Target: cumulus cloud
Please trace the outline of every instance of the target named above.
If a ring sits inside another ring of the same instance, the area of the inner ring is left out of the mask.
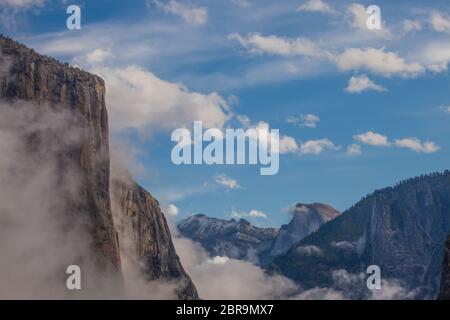
[[[234,218],[243,218],[247,217],[254,218],[262,218],[266,219],[268,216],[263,212],[259,210],[254,209],[249,212],[244,212],[233,210],[232,211],[231,216]]]
[[[297,11],[320,12],[325,13],[333,13],[334,11],[327,3],[321,0],[309,0],[297,8]]]
[[[383,147],[391,145],[389,141],[388,140],[387,136],[386,136],[372,131],[368,131],[368,132],[360,134],[354,136],[354,139],[364,144],[365,144],[373,146],[379,146]]]
[[[356,248],[356,244],[346,241],[334,241],[330,244],[334,247],[335,247],[339,249],[346,250],[355,250]]]
[[[208,19],[208,13],[206,7],[195,7],[189,6],[175,0],[171,0],[167,3],[157,0],[153,0],[153,2],[156,6],[164,11],[164,12],[179,16],[187,23],[194,26],[198,26],[206,24]]]
[[[266,219],[267,217],[267,215],[263,212],[259,210],[251,210],[249,214],[250,217],[257,218],[262,218]]]
[[[357,156],[362,154],[361,146],[357,144],[352,144],[347,147],[347,155],[350,156]]]
[[[348,87],[345,90],[350,93],[359,93],[365,91],[371,91],[369,90],[375,91],[382,92],[387,90],[382,86],[375,83],[366,76],[368,75],[362,75],[360,76],[352,76],[349,81]]]
[[[5,28],[14,30],[17,28],[18,22],[17,16],[22,13],[28,10],[35,8],[39,8],[43,6],[46,0],[0,0],[0,26],[4,26]]]
[[[333,142],[328,139],[321,139],[319,140],[310,140],[305,142],[300,145],[299,151],[300,155],[306,155],[310,154],[314,155],[318,155],[327,150],[337,150],[340,148],[333,143]]]
[[[302,38],[288,39],[279,37],[274,35],[266,36],[262,35],[259,33],[250,33],[246,36],[242,36],[236,33],[228,35],[228,39],[238,41],[241,45],[243,47],[252,53],[261,54],[267,54],[285,56],[299,56],[316,57],[321,56],[320,50],[313,41],[306,38]]]
[[[47,0],[4,0],[0,1],[0,6],[8,6],[18,8],[25,8],[35,6],[42,6],[45,2]]]
[[[268,275],[260,268],[249,262],[231,259],[224,257],[209,257],[206,252],[199,244],[187,239],[175,237],[174,244],[183,265],[195,284],[201,298],[206,299],[243,300],[284,299],[289,297],[298,291],[296,284],[291,280],[279,275]]]
[[[441,108],[445,113],[450,114],[450,106],[443,106],[445,107],[441,107]]]
[[[313,288],[305,291],[299,294],[292,298],[294,300],[346,300],[344,293],[338,291],[331,288],[320,288],[316,287],[318,288]]]
[[[272,135],[269,123],[262,121],[259,122],[255,125],[253,125],[248,117],[244,115],[239,115],[235,118],[242,124],[245,129],[255,128],[260,137],[267,137],[267,143],[270,148],[270,143],[272,139]],[[296,153],[298,149],[298,145],[294,138],[286,135],[278,135],[279,143],[279,153],[281,154]],[[258,136],[250,137],[251,138],[256,139]]]
[[[230,107],[224,98],[215,92],[204,94],[190,91],[182,84],[169,82],[159,78],[151,72],[135,66],[131,66],[124,68],[114,68],[98,67],[94,71],[105,79],[107,90],[107,100],[112,130],[117,131],[131,129],[144,130],[151,128],[169,129],[192,126],[193,121],[199,120],[203,121],[203,126],[208,128],[215,127],[221,128],[231,116]]]
[[[450,61],[450,45],[444,42],[432,42],[424,47],[419,54],[420,58],[429,70],[433,72],[443,72],[448,70],[448,65]]]
[[[237,180],[231,178],[224,174],[218,174],[214,176],[214,178],[215,182],[221,186],[222,186],[228,189],[234,189],[241,188]]]
[[[434,153],[440,150],[440,147],[436,143],[429,141],[422,142],[422,141],[414,137],[410,138],[396,139],[392,144],[389,140],[387,136],[372,131],[368,131],[368,132],[360,134],[354,136],[354,139],[361,143],[373,146],[380,147],[397,146],[395,147],[406,148],[412,150],[419,153]]]
[[[391,34],[384,21],[382,21],[382,28],[379,30],[370,30],[367,26],[367,22],[369,15],[366,11],[366,9],[362,4],[353,3],[347,7],[347,11],[350,15],[352,19],[351,22],[351,26],[355,29],[366,32],[371,35],[383,37],[390,37]]]
[[[74,63],[77,64],[84,66],[93,66],[98,65],[111,60],[114,59],[114,55],[110,50],[99,48],[96,49],[82,56],[74,58]]]
[[[300,127],[315,128],[320,120],[319,116],[312,114],[307,114],[303,115],[303,114],[298,117],[294,116],[291,116],[286,119],[286,122],[289,123],[294,124]]]
[[[436,152],[441,148],[433,142],[429,141],[427,141],[423,142],[416,138],[406,138],[402,139],[399,139],[395,140],[395,145],[402,148],[407,148],[419,153],[434,153]]]
[[[351,48],[347,49],[341,54],[332,58],[336,63],[339,69],[344,71],[365,69],[374,73],[386,76],[400,75],[401,76],[414,76],[424,72],[424,67],[418,63],[409,63],[397,54],[393,52],[387,52],[383,49],[377,49],[368,47],[370,48]]]
[[[295,249],[295,251],[297,255],[306,256],[319,256],[323,255],[323,251],[319,247],[312,245],[307,245],[305,246],[300,246]]]
[[[450,32],[450,18],[449,16],[445,14],[440,14],[442,13],[436,11],[432,13],[430,17],[430,21],[431,25],[435,31],[439,32],[443,32],[447,33]]]
[[[347,13],[348,11],[351,15],[353,19],[352,20],[352,26],[357,29],[362,30],[368,30],[367,25],[367,16],[366,9],[363,5],[355,3],[353,3],[347,7]]]
[[[173,204],[170,204],[162,208],[163,213],[164,213],[170,217],[174,217],[178,215],[179,213],[179,208]]]
[[[279,150],[280,154],[294,153],[297,152],[297,151],[299,147],[297,143],[294,138],[287,136],[283,136],[280,138],[279,145]]]
[[[405,33],[414,32],[422,30],[422,25],[420,21],[415,20],[405,19],[404,21],[403,19],[402,26],[403,30]]]

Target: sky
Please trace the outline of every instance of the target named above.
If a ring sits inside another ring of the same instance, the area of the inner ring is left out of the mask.
[[[166,214],[177,220],[198,213],[220,218],[244,218],[259,226],[278,226],[290,220],[289,210],[296,203],[323,202],[343,211],[372,191],[421,174],[449,169],[450,102],[448,64],[450,60],[450,1],[372,1],[292,0],[288,1],[244,0],[135,0],[126,2],[115,0],[64,1],[60,0],[0,0],[0,32],[38,51],[102,76],[106,82],[106,99],[110,120],[111,142],[116,156],[126,163],[139,183],[158,199]],[[260,176],[260,166],[238,165],[174,165],[171,159],[171,132],[178,128],[191,128],[195,120],[202,120],[205,128],[244,128],[262,126],[280,130],[280,169],[275,176]],[[380,30],[368,30],[365,8],[373,3],[381,8],[382,25]],[[71,3],[81,7],[81,30],[68,30],[66,9]]]

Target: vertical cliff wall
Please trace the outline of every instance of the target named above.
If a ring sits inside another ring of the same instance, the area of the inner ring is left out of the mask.
[[[445,300],[450,300],[450,235],[447,239],[445,249],[443,267],[441,282],[440,293],[439,291],[438,299]]]
[[[79,130],[81,137],[78,144],[74,144],[66,150],[57,150],[57,157],[60,164],[59,173],[71,170],[77,173],[79,181],[78,194],[72,198],[71,208],[72,213],[76,212],[76,217],[67,212],[63,213],[75,224],[81,224],[87,227],[90,236],[89,245],[94,255],[81,258],[83,264],[88,264],[94,268],[114,274],[120,272],[120,259],[117,235],[114,228],[109,193],[109,149],[108,120],[104,97],[106,92],[103,80],[96,76],[61,64],[54,60],[37,54],[33,51],[6,38],[0,37],[0,51],[3,62],[2,73],[2,79],[0,83],[0,98],[9,105],[21,102],[28,108],[37,108],[29,112],[44,112],[43,105],[53,112],[59,112],[63,111],[71,115]],[[34,135],[29,144],[31,149],[39,150],[39,145],[45,143],[40,135]],[[65,132],[59,132],[61,136]]]
[[[196,289],[191,280],[184,270],[176,253],[167,223],[158,203],[150,194],[137,184],[127,172],[123,171],[118,174],[112,174],[111,189],[114,219],[119,235],[122,255],[125,265],[138,271],[143,277],[144,281],[166,280],[173,283],[176,295],[179,299],[197,299],[198,297]],[[125,276],[128,270],[124,270]]]
[[[192,299],[198,298],[195,288],[183,269],[173,246],[167,224],[157,202],[131,179],[115,181],[113,185],[116,213],[111,209],[108,117],[105,102],[105,85],[101,78],[43,56],[7,38],[0,36],[0,146],[4,144],[14,151],[19,148],[9,142],[15,136],[21,151],[10,157],[0,157],[1,172],[0,177],[0,240],[1,268],[0,283],[0,297],[8,298],[19,284],[14,279],[29,276],[42,279],[32,284],[26,284],[13,295],[19,298],[29,297],[34,298],[61,297],[58,293],[67,294],[65,268],[72,263],[82,267],[83,292],[96,292],[96,297],[112,298],[123,297],[124,282],[122,271],[121,253],[127,257],[134,256],[147,280],[156,280],[173,284],[176,291],[175,298]],[[49,288],[47,279],[56,277],[57,286]],[[33,267],[19,266],[20,261],[33,261]],[[8,253],[13,260],[6,261],[4,253]],[[124,243],[121,247],[116,226]],[[14,198],[14,206],[8,203],[8,198]],[[16,246],[7,246],[6,242],[16,242]],[[7,290],[4,285],[7,281],[11,285]],[[51,271],[42,270],[51,266]],[[139,293],[138,298],[147,298]],[[36,274],[36,268],[43,271]],[[44,285],[48,290],[43,294]],[[118,221],[115,225],[114,216]],[[23,194],[24,199],[18,199]]]

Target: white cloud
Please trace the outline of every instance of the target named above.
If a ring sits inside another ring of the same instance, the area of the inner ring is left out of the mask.
[[[236,115],[236,119],[240,122],[243,127],[246,128],[250,127],[251,123],[251,121],[249,117],[245,115]]]
[[[446,106],[442,107],[442,109],[445,113],[450,114],[450,106]]]
[[[367,15],[365,7],[360,4],[355,3],[348,6],[347,11],[351,14],[353,19],[352,24],[353,27],[360,30],[368,30],[367,25]]]
[[[442,72],[447,71],[450,60],[450,44],[443,42],[434,42],[425,46],[425,48],[419,53],[419,57],[423,60],[423,64],[425,64],[428,69],[434,72]]]
[[[354,139],[364,144],[370,145],[373,146],[382,146],[382,147],[386,146],[390,146],[390,142],[388,140],[387,136],[383,135],[370,131],[368,131],[368,132],[354,136]]]
[[[46,0],[1,0],[0,2],[0,6],[9,6],[19,8],[24,8],[34,6],[42,6]]]
[[[450,18],[448,15],[442,14],[436,11],[431,14],[430,18],[430,22],[434,30],[438,32],[446,32],[446,33],[450,32]]]
[[[250,217],[257,218],[262,218],[266,219],[267,217],[267,216],[264,212],[257,210],[251,210],[249,214]]]
[[[272,35],[270,36],[265,36],[258,33],[251,33],[244,37],[236,33],[228,35],[228,39],[237,41],[246,49],[250,52],[260,54],[264,53],[268,54],[286,56],[300,56],[317,57],[321,55],[321,52],[314,42],[306,38],[287,39]]]
[[[297,10],[300,11],[317,12],[328,13],[332,13],[334,12],[332,8],[325,2],[321,0],[310,0],[299,6]]]
[[[316,127],[318,122],[320,122],[320,118],[316,115],[312,114],[308,114],[304,115],[300,115],[300,117],[291,116],[286,119],[286,122],[293,124],[295,124],[301,127],[315,128]]]
[[[347,155],[350,156],[357,156],[362,154],[361,147],[360,145],[356,144],[352,144],[347,147]]]
[[[136,66],[130,66],[125,68],[97,68],[93,70],[105,79],[107,90],[106,96],[113,130],[122,130],[131,129],[146,130],[152,125],[152,129],[157,128],[170,129],[189,126],[196,120],[203,120],[203,126],[208,128],[215,127],[221,128],[224,124],[231,117],[230,108],[225,99],[215,92],[207,94],[191,92],[182,84],[169,82],[159,78],[152,73]]]
[[[370,48],[351,48],[347,49],[341,54],[333,58],[339,69],[344,71],[366,69],[372,72],[386,76],[398,75],[405,76],[414,76],[424,72],[424,67],[418,63],[408,63],[400,56],[393,52],[387,52],[383,49],[377,49],[368,47]]]
[[[282,136],[279,141],[279,150],[280,154],[295,153],[298,149],[299,148],[297,143],[294,138],[287,136]]]
[[[331,288],[320,288],[316,287],[305,291],[299,294],[292,299],[297,300],[342,300],[346,299],[345,295],[341,292],[338,291]]]
[[[162,211],[167,215],[171,217],[177,216],[179,212],[178,206],[177,208],[174,204],[170,204],[165,207],[164,207]]]
[[[419,153],[433,153],[438,151],[441,148],[433,142],[429,141],[423,142],[416,138],[412,138],[396,139],[393,144],[388,140],[387,136],[383,135],[370,131],[354,136],[354,139],[364,144],[380,147],[385,147],[393,145],[397,147],[403,148],[407,148]]]
[[[232,210],[231,215],[232,218],[243,218],[247,217],[256,218],[262,218],[267,219],[268,216],[263,212],[259,210],[254,209],[249,212],[242,212],[234,210]]]
[[[333,241],[331,244],[332,246],[342,250],[355,250],[357,246],[353,243],[346,241]]]
[[[224,174],[218,174],[214,176],[214,179],[216,183],[228,189],[235,189],[240,188],[240,185],[238,183],[238,181],[229,177]]]
[[[295,251],[298,255],[307,256],[319,256],[323,255],[323,250],[318,247],[314,245],[306,245],[304,246],[300,246],[295,249]]]
[[[382,28],[379,30],[372,30],[368,29],[367,25],[367,21],[369,16],[366,11],[366,9],[362,4],[353,3],[347,7],[347,12],[352,16],[351,26],[355,29],[362,31],[367,32],[367,34],[373,36],[373,35],[381,37],[390,37],[391,34],[384,21],[382,21]]]
[[[429,141],[421,142],[419,139],[415,138],[406,138],[402,139],[399,139],[395,140],[395,145],[399,147],[411,149],[412,150],[419,153],[434,153],[436,152],[441,148],[438,146],[433,142]]]
[[[204,7],[199,7],[195,8],[190,6],[185,5],[175,0],[171,0],[166,3],[164,3],[158,0],[153,0],[157,7],[168,13],[179,16],[187,23],[194,26],[197,26],[206,24],[208,17],[207,9]]]
[[[310,140],[301,144],[299,151],[300,155],[305,155],[309,154],[318,155],[327,150],[337,150],[340,148],[337,146],[335,146],[333,142],[332,142],[328,139],[322,139],[318,140]]]
[[[353,76],[350,78],[348,86],[345,90],[350,93],[358,93],[371,90],[381,92],[386,91],[386,90],[383,86],[376,84],[365,75],[360,75],[362,76]]]
[[[111,51],[99,48],[96,49],[80,57],[76,57],[73,62],[78,65],[78,64],[84,66],[93,66],[101,64],[110,60],[114,59],[114,54],[111,53]]]
[[[291,280],[285,277],[278,275],[268,275],[264,270],[249,262],[232,259],[225,257],[209,257],[205,251],[199,244],[187,239],[174,237],[174,244],[183,266],[195,284],[201,299],[242,300],[286,299],[298,291],[297,285]]]
[[[403,31],[407,33],[412,32],[418,31],[422,30],[422,24],[420,23],[421,22],[416,20],[404,19],[402,25]]]
[[[417,290],[409,290],[403,287],[400,282],[394,279],[382,279],[381,288],[380,290],[367,290],[365,285],[366,281],[366,275],[362,273],[358,274],[349,272],[343,269],[332,271],[332,283],[331,288],[321,287],[316,287],[302,292],[294,297],[294,299],[303,300],[350,300],[354,299],[385,300],[409,300],[414,299],[417,293]]]
[[[270,129],[270,125],[266,122],[262,121],[258,122],[257,124],[252,126],[250,120],[247,116],[237,115],[237,120],[243,124],[244,128],[255,128],[257,131],[260,137],[267,137],[267,142],[269,147],[272,139],[272,134]],[[279,141],[279,154],[295,153],[298,149],[297,141],[293,138],[289,136],[283,135],[278,137]]]

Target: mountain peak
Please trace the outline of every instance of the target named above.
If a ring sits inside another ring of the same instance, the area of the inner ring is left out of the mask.
[[[293,210],[293,214],[296,215],[301,215],[314,213],[320,215],[322,219],[326,222],[331,220],[335,218],[341,214],[341,212],[340,212],[331,206],[326,204],[320,203],[314,203],[308,204],[302,203],[298,203]]]

